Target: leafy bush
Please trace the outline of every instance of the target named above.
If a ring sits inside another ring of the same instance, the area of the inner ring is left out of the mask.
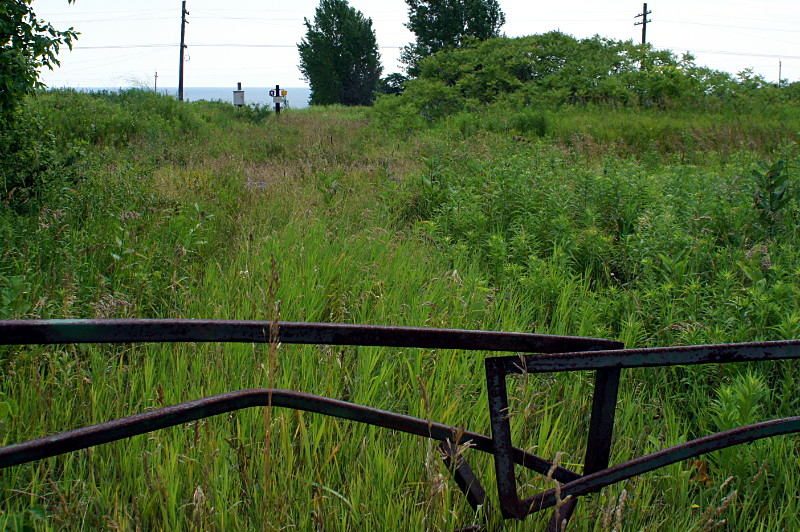
[[[531,109],[527,109],[511,115],[510,126],[512,130],[522,135],[531,135],[539,137],[543,137],[547,133],[548,125],[548,121],[547,116],[544,112]]]
[[[241,107],[233,106],[228,102],[220,100],[213,101],[205,101],[195,102],[191,104],[204,121],[219,125],[229,124],[231,120],[236,120],[253,124],[262,124],[269,117],[273,114],[271,105],[253,104],[247,104]]]
[[[132,142],[145,142],[159,150],[163,150],[166,139],[181,134],[193,134],[203,129],[204,123],[193,105],[177,102],[174,98],[145,90],[135,89],[123,91],[84,93],[73,90],[56,90],[39,93],[29,99],[13,113],[0,117],[0,168],[2,172],[0,187],[3,202],[17,209],[34,206],[46,191],[55,191],[59,185],[71,183],[77,176],[77,162],[82,158],[87,146],[94,145],[113,147],[126,146]],[[264,113],[261,109],[248,110],[246,120],[259,121]]]
[[[0,11],[0,115],[6,117],[14,112],[27,95],[44,85],[38,80],[40,68],[45,67],[52,69],[59,64],[57,56],[61,46],[66,44],[71,50],[73,42],[79,36],[72,27],[65,31],[56,30],[51,24],[39,19],[33,11],[30,0],[22,1],[4,2]],[[75,0],[67,0],[71,3]]]
[[[42,116],[27,106],[23,106],[14,113],[0,118],[0,166],[2,202],[17,209],[34,204],[45,186],[65,177],[64,173],[69,157],[61,157],[57,148],[56,138],[46,126]]]
[[[37,105],[53,131],[61,146],[68,146],[79,141],[112,146],[122,146],[133,140],[147,137],[153,139],[164,138],[174,134],[190,132],[202,126],[202,122],[197,116],[192,106],[181,103],[169,96],[142,89],[131,89],[122,91],[105,91],[86,93],[70,90],[55,90],[39,94]]]
[[[746,71],[735,78],[728,74],[696,65],[692,56],[687,54],[679,58],[671,52],[625,41],[617,41],[597,36],[580,40],[556,31],[520,38],[494,38],[482,42],[474,41],[461,48],[441,51],[420,61],[419,78],[407,82],[400,98],[431,121],[467,109],[475,109],[477,104],[489,104],[501,101],[513,102],[518,109],[530,106],[552,109],[567,105],[635,106],[645,108],[695,109],[701,106],[719,109],[731,106],[739,110],[756,102],[773,104],[791,101],[796,88],[774,86]]]
[[[758,163],[760,170],[753,170],[752,175],[754,179],[755,190],[753,195],[755,207],[758,212],[760,220],[760,227],[772,236],[776,226],[780,220],[783,211],[789,203],[792,196],[789,188],[789,179],[784,160],[780,160],[770,165],[763,162]]]

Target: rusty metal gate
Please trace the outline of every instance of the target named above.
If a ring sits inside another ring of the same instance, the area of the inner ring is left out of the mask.
[[[0,448],[0,468],[5,468],[224,413],[257,406],[284,407],[332,416],[438,440],[446,461],[467,501],[476,509],[488,503],[485,490],[457,447],[468,442],[470,448],[494,455],[498,496],[502,517],[520,519],[544,509],[555,508],[547,529],[563,531],[580,497],[604,487],[698,455],[767,437],[800,432],[800,417],[776,419],[713,434],[609,467],[614,420],[621,369],[788,359],[800,358],[800,340],[665,348],[625,349],[621,343],[605,339],[501,332],[340,324],[203,320],[0,320],[0,345],[159,342],[227,342],[309,344],[427,348],[509,352],[518,354],[485,358],[491,436],[375,408],[294,391],[271,389],[241,390],[192,401]],[[511,437],[506,377],[513,374],[566,372],[592,369],[595,373],[593,400],[582,475],[514,446]],[[558,488],[520,498],[515,473],[517,465],[550,477],[561,484]]]

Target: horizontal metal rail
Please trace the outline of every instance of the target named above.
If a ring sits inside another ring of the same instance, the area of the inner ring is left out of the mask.
[[[485,435],[388,411],[300,392],[276,389],[250,389],[227,393],[146,412],[115,420],[7,446],[0,448],[0,469],[99,445],[200,419],[253,407],[283,407],[336,417],[442,441],[448,441],[458,444],[470,443],[471,448],[491,454],[495,451],[491,438]],[[550,470],[552,463],[516,447],[513,458],[517,464],[543,474]],[[577,479],[579,475],[559,466],[553,476],[564,483]]]
[[[606,339],[507,332],[344,324],[218,320],[161,319],[137,320],[0,320],[0,345],[88,343],[181,342],[229,342],[268,343],[272,341],[290,344],[314,344],[474,350],[520,352],[558,352],[621,348],[624,344]]]
[[[522,357],[516,356],[498,356],[486,360],[487,367],[498,373],[507,374],[537,373],[620,368],[655,367],[685,365],[790,359],[800,358],[800,340],[777,341],[691,346],[614,350],[595,350],[591,351],[548,353]]]

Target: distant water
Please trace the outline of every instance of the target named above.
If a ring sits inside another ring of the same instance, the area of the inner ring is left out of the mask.
[[[184,99],[188,101],[209,100],[219,100],[232,103],[234,87],[184,87]],[[309,107],[310,87],[281,87],[289,93],[285,98],[290,108],[299,109]],[[245,104],[273,105],[273,101],[268,92],[275,87],[243,87],[245,94]],[[82,91],[114,91],[114,88],[82,87],[76,89]],[[173,87],[158,88],[161,93],[169,94],[177,97],[177,88]],[[125,90],[125,86],[119,89]]]
[[[234,87],[184,87],[184,99],[188,101],[207,100],[220,100],[232,103]],[[308,107],[308,102],[310,95],[310,87],[281,87],[289,93],[285,98],[290,108],[300,109]],[[269,93],[274,87],[265,87],[241,88],[245,93],[245,104],[272,105],[273,101]],[[165,92],[177,96],[177,88],[165,88]]]

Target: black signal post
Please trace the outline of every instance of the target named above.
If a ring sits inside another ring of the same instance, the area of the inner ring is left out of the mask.
[[[275,89],[269,91],[269,95],[273,97],[273,101],[275,104],[275,111],[278,116],[280,114],[281,104],[280,105],[282,95],[281,91],[280,86],[276,84]]]

